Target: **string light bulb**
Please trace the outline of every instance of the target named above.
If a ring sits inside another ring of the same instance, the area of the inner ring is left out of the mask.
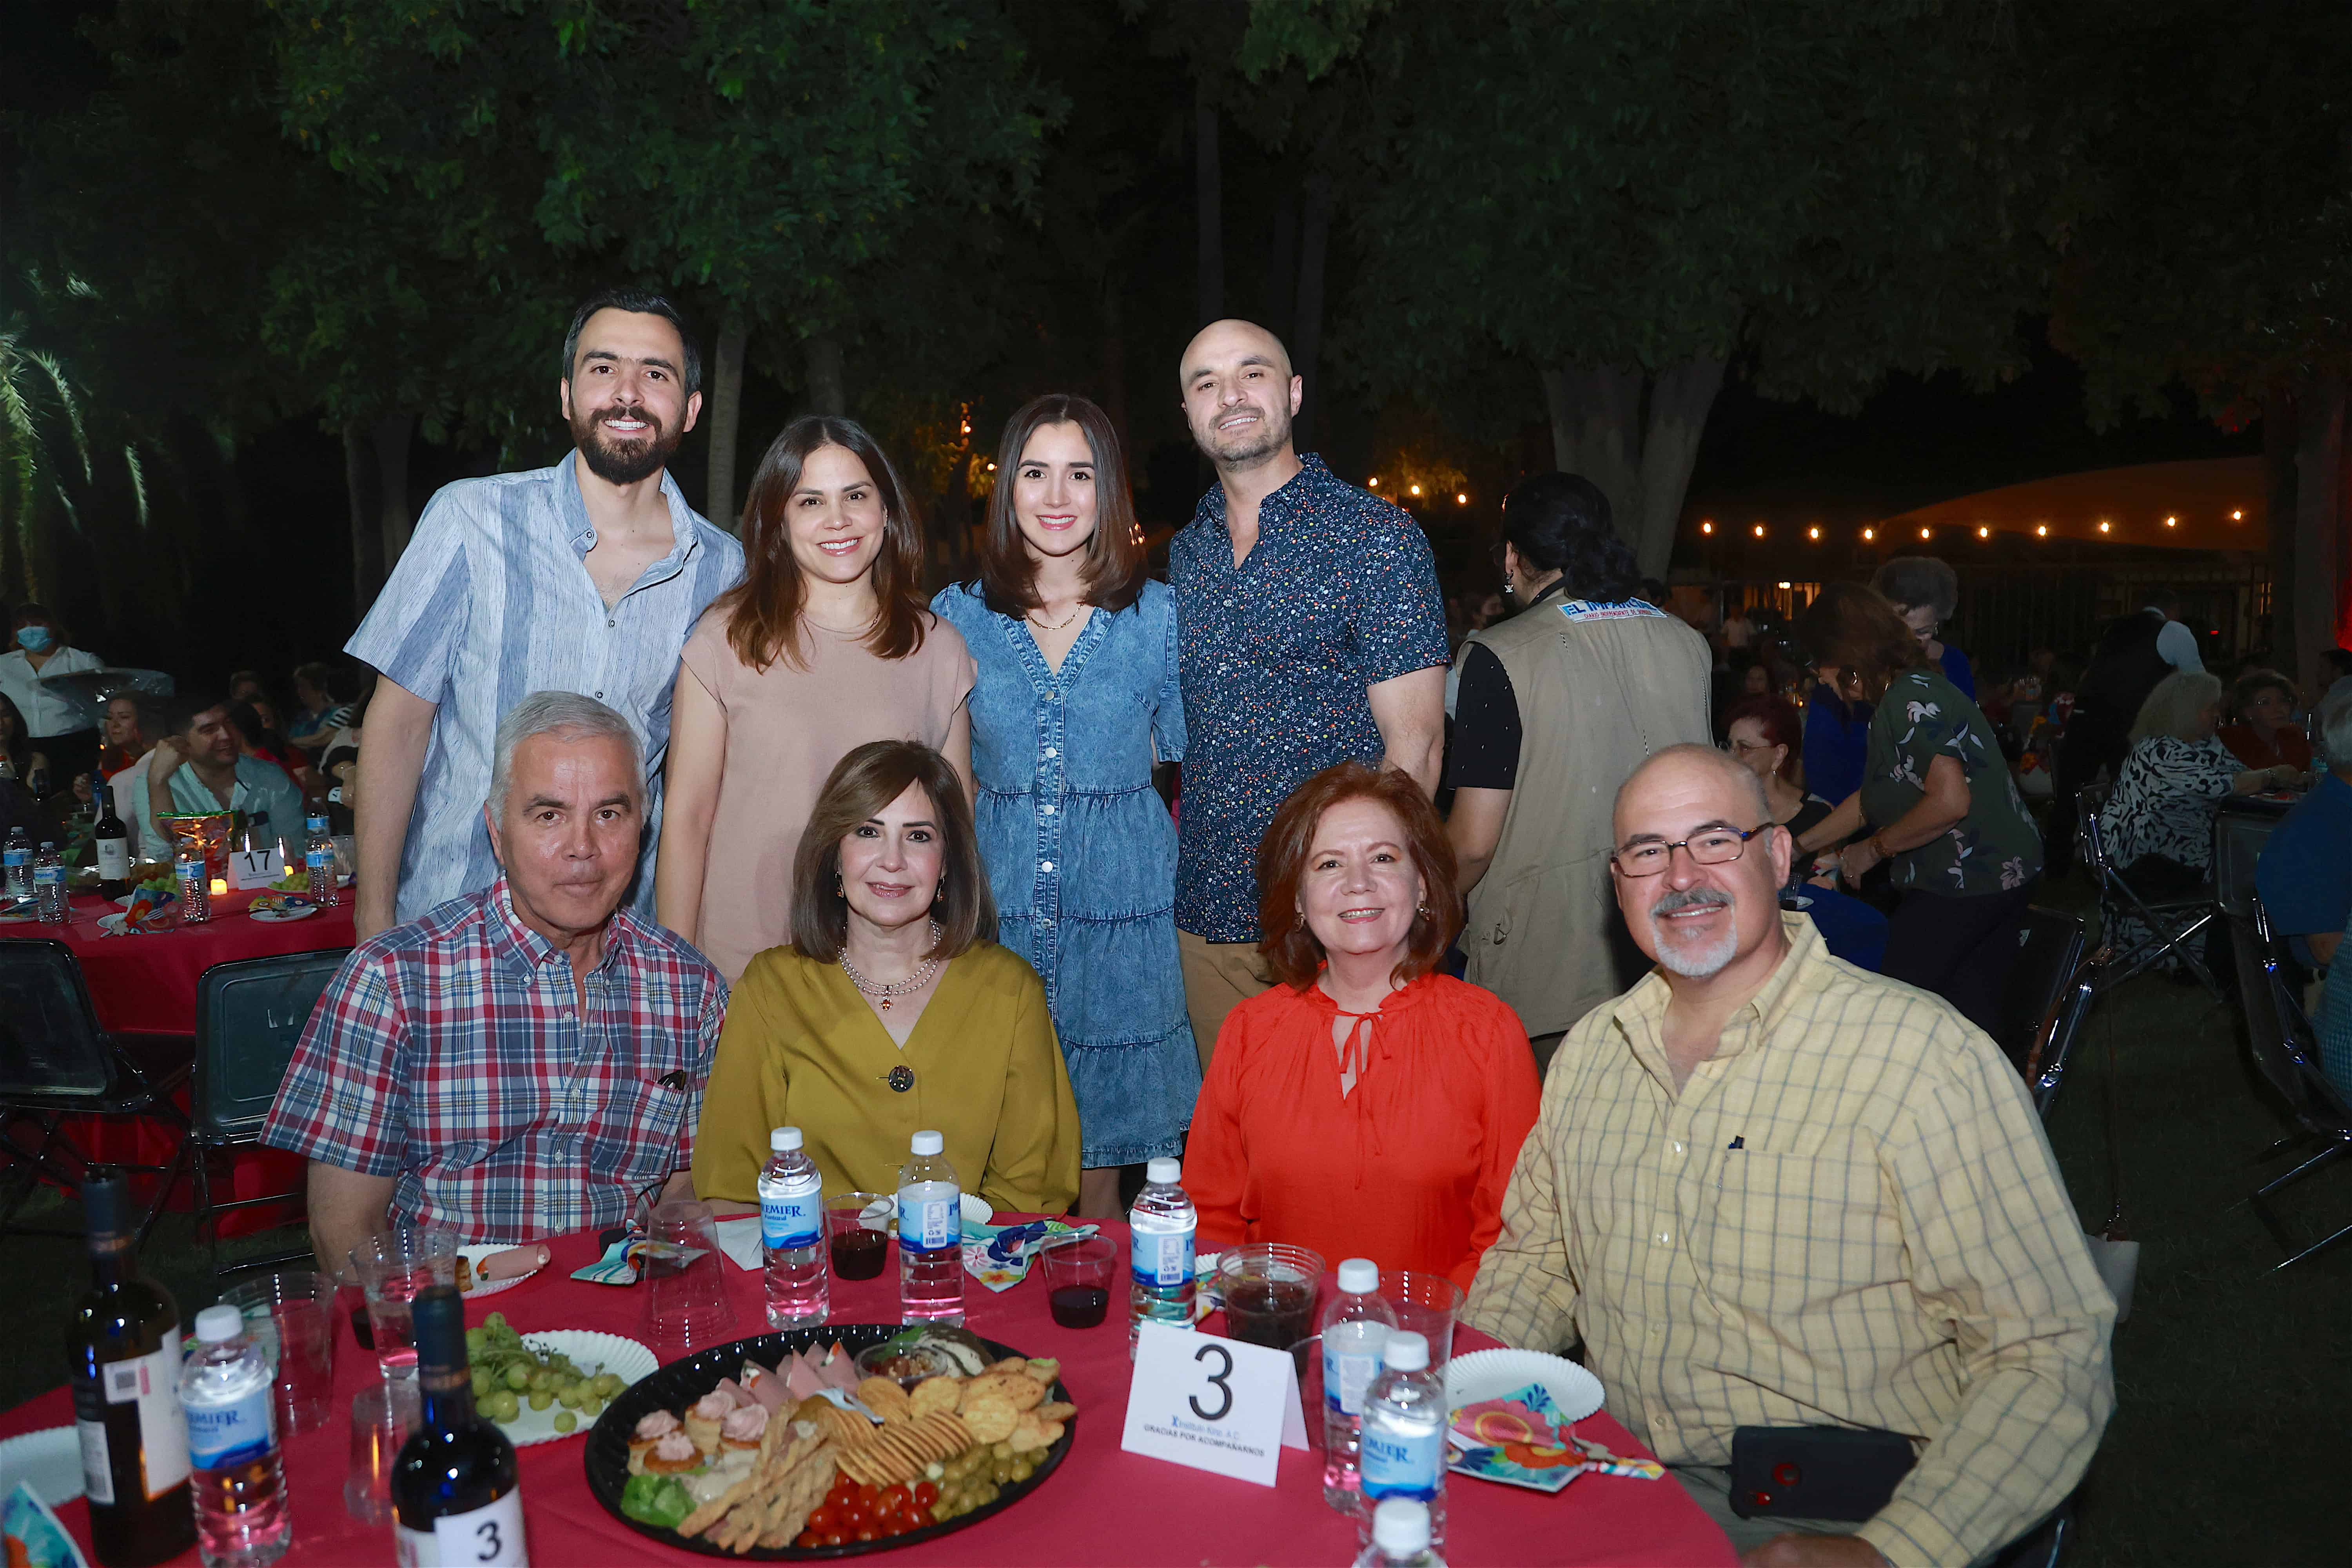
[[[1862,537],[1864,542],[1870,542],[1874,540],[1874,530],[1871,528],[1864,528],[1862,532]]]
[[[1381,481],[1378,476],[1373,476],[1369,479],[1368,484],[1370,488],[1377,489],[1380,485]]]
[[[1821,537],[1821,529],[1818,525],[1808,528],[1808,539],[1818,542]]]
[[[1711,535],[1713,531],[1713,524],[1711,521],[1703,521],[1701,526],[1701,532],[1706,535]]]
[[[2036,529],[2037,537],[2047,537],[2049,531],[2047,524],[2039,524]]]
[[[2111,531],[2111,525],[2109,521],[2103,520],[2097,523],[2098,531],[2103,533],[2107,533]]]
[[[1929,541],[1932,536],[1931,529],[1924,527],[1920,530],[1919,537],[1923,541]]]
[[[1409,493],[1416,497],[1422,495],[1422,487],[1417,482],[1409,486]]]
[[[1979,539],[1989,539],[1990,531],[1987,526],[1979,525],[1977,531]]]
[[[2231,521],[2243,521],[2243,510],[2232,510],[2230,515]]]
[[[1766,537],[1766,526],[1760,522],[1754,525],[1753,531],[1754,536],[1759,539]]]
[[[1468,501],[1467,492],[1457,492],[1456,500],[1458,505],[1466,505]]]
[[[2164,521],[2167,527],[2173,527],[2177,526],[2178,521],[2177,516],[2167,516]]]

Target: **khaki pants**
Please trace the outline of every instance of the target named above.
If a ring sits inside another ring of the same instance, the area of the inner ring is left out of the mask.
[[[1234,1006],[1268,989],[1271,983],[1261,965],[1255,942],[1215,942],[1179,928],[1178,934],[1180,963],[1189,1016],[1203,1076],[1207,1074],[1219,1032]]]

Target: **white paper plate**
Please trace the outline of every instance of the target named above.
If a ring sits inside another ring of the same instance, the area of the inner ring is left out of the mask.
[[[1481,1400],[1501,1398],[1531,1383],[1541,1384],[1552,1397],[1560,1420],[1573,1422],[1589,1416],[1601,1410],[1604,1397],[1601,1383],[1585,1368],[1563,1358],[1539,1352],[1507,1348],[1474,1352],[1452,1357],[1445,1369],[1448,1408],[1456,1410]]]
[[[641,1342],[620,1336],[593,1331],[571,1330],[525,1333],[524,1342],[541,1352],[562,1352],[585,1374],[611,1372],[629,1385],[655,1371],[659,1364],[653,1352]],[[552,1401],[544,1411],[532,1411],[526,1398],[516,1421],[496,1423],[516,1446],[530,1446],[583,1435],[593,1424],[593,1418],[580,1417],[572,1433],[558,1432],[553,1422],[563,1407]]]
[[[13,1490],[19,1482],[28,1483],[43,1501],[54,1509],[84,1494],[84,1479],[79,1437],[75,1426],[64,1426],[24,1434],[0,1442],[0,1497]]]
[[[479,1274],[480,1264],[489,1257],[512,1248],[497,1244],[474,1244],[458,1247],[458,1254],[467,1259],[472,1270],[473,1288],[463,1293],[468,1300],[504,1291],[532,1277],[544,1266],[536,1267],[522,1274],[499,1281],[484,1281]]]
[[[283,923],[309,918],[320,912],[318,906],[314,905],[299,910],[280,909],[272,910],[257,909],[249,910],[249,918],[261,923]]]

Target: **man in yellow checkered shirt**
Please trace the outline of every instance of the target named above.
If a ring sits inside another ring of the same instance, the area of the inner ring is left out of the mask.
[[[1992,1042],[1938,998],[1832,959],[1806,919],[1778,910],[1793,848],[1752,774],[1718,752],[1685,745],[1659,752],[1629,779],[1617,796],[1612,877],[1630,930],[1658,970],[1582,1019],[1563,1039],[1505,1200],[1502,1236],[1483,1258],[1464,1317],[1509,1344],[1549,1351],[1580,1336],[1612,1414],[1647,1443],[1758,1568],[1824,1564],[1971,1564],[2030,1530],[2073,1489],[2089,1462],[2114,1402],[2107,1346],[2114,1312],[2020,1079]],[[1909,1439],[1916,1462],[1873,1517],[1848,1522],[1738,1518],[1729,1507],[1731,1441],[1738,1426],[1877,1428]]]

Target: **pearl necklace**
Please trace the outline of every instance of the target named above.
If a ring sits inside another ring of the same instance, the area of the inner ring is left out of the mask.
[[[836,962],[861,994],[877,1000],[879,1011],[887,1013],[892,1006],[892,999],[907,996],[921,990],[930,983],[945,961],[938,958],[926,959],[907,979],[886,984],[875,983],[850,963],[845,948]],[[933,944],[937,945],[941,936],[941,929],[935,920],[929,924]]]

